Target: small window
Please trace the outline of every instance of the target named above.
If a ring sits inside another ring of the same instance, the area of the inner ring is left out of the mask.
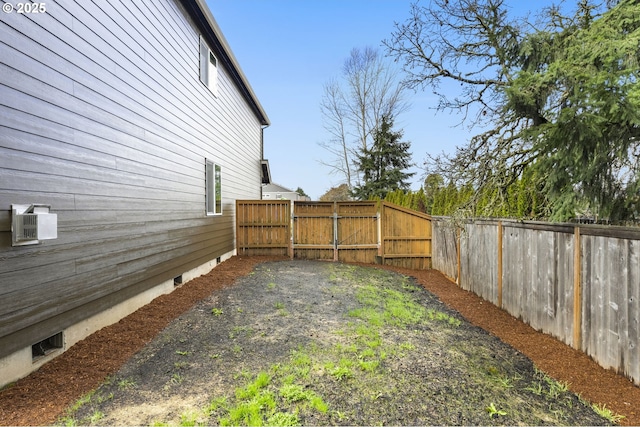
[[[207,215],[217,215],[222,214],[221,182],[221,167],[213,162],[206,160],[206,167],[205,175],[206,181],[206,211]]]
[[[216,58],[202,37],[200,37],[200,79],[209,89],[217,97],[217,60]]]

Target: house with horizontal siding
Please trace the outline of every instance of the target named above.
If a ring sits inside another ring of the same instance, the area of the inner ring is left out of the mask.
[[[310,197],[302,195],[295,191],[282,186],[276,183],[270,182],[262,185],[262,199],[269,200],[281,200],[306,201],[311,201]]]
[[[263,158],[263,130],[270,123],[204,0],[92,0],[52,0],[27,7],[13,2],[0,13],[0,386],[22,377],[93,332],[116,321],[158,296],[207,272],[235,253],[235,199],[260,199],[262,183],[269,183],[268,164]]]

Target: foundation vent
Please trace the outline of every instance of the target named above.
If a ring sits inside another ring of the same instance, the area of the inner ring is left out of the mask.
[[[63,333],[60,332],[43,340],[33,345],[32,346],[32,361],[36,361],[54,352],[59,349],[62,349],[64,345]]]

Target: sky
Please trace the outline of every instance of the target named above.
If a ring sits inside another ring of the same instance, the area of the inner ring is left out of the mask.
[[[396,22],[405,22],[409,16],[411,0],[207,0],[207,4],[271,123],[264,131],[264,157],[269,160],[272,182],[293,190],[299,187],[315,201],[332,187],[340,185],[343,181],[341,176],[331,174],[330,168],[321,164],[320,160],[330,161],[331,155],[318,144],[330,138],[324,127],[320,106],[324,86],[331,78],[339,78],[342,66],[353,48],[374,47],[384,54],[383,40],[390,38]],[[412,190],[419,189],[424,179],[424,173],[421,167],[427,154],[454,153],[456,145],[464,145],[473,134],[466,126],[459,126],[462,116],[434,110],[437,100],[429,91],[410,91],[405,98],[411,108],[397,117],[394,123],[394,130],[403,130],[403,140],[411,143],[413,167]],[[552,0],[506,0],[515,14],[524,15],[531,7],[540,8],[550,4]]]

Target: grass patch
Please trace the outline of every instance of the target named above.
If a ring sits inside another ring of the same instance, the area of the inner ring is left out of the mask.
[[[597,414],[613,423],[617,424],[626,417],[615,413],[605,406],[606,404],[601,405],[597,404],[594,404],[590,406]]]
[[[434,321],[441,321],[455,327],[461,324],[460,320],[446,313],[426,308],[419,303],[409,294],[383,286],[378,283],[370,283],[360,287],[357,292],[356,297],[363,307],[351,310],[349,316],[366,321],[370,326],[380,327],[384,325],[403,327]]]
[[[135,381],[130,379],[123,379],[119,381],[118,381],[117,385],[120,390],[123,390],[135,387],[136,385]]]
[[[234,398],[230,400],[225,397],[219,397],[211,401],[205,412],[210,419],[217,419],[217,423],[224,426],[239,425],[268,425],[283,426],[300,425],[299,415],[300,411],[317,411],[323,413],[328,412],[328,405],[314,392],[303,385],[294,382],[298,379],[295,375],[282,376],[282,373],[295,370],[296,361],[300,361],[300,353],[296,356],[292,356],[290,365],[284,366],[273,366],[270,372],[276,372],[279,376],[275,378],[267,372],[261,372],[251,381],[235,390]]]

